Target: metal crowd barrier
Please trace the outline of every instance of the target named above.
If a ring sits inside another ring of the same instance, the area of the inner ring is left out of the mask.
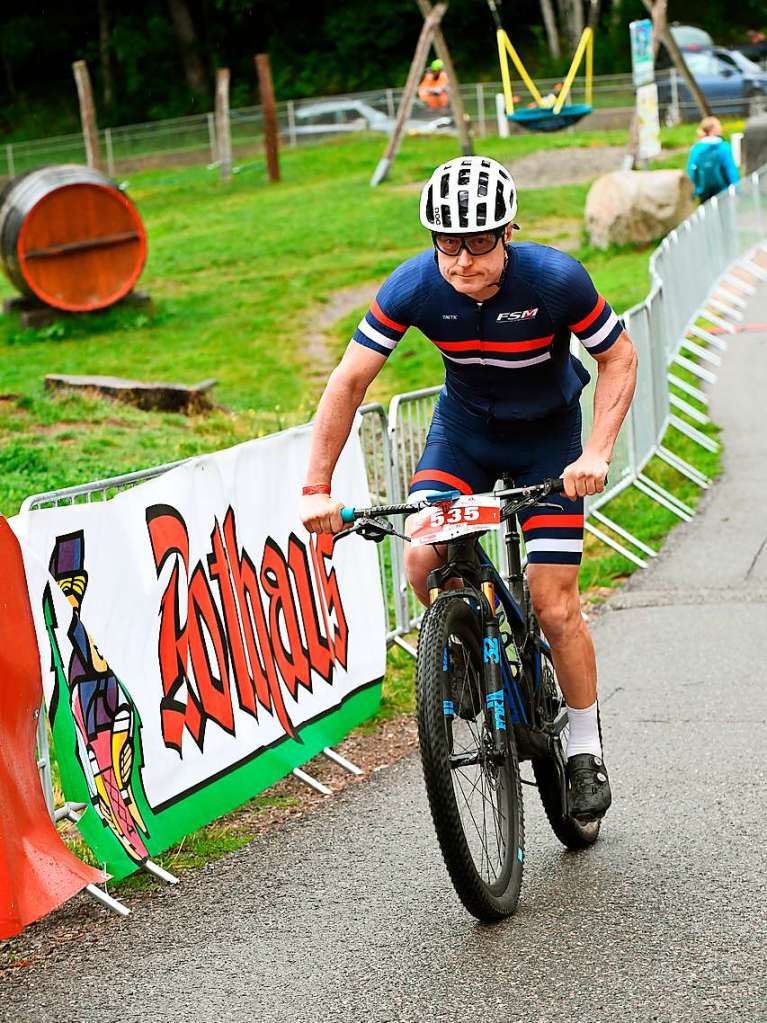
[[[707,415],[687,400],[691,398],[706,406],[706,394],[674,373],[675,365],[686,369],[701,381],[712,383],[726,343],[719,335],[734,332],[753,286],[732,272],[743,258],[751,275],[767,281],[767,272],[748,257],[767,235],[767,166],[700,207],[662,242],[650,259],[651,289],[646,299],[623,314],[624,323],[639,352],[636,398],[617,438],[606,491],[586,500],[586,530],[641,568],[658,553],[607,515],[604,506],[630,485],[683,520],[690,520],[694,510],[644,472],[651,459],[657,456],[703,489],[711,483],[705,474],[663,444],[668,429],[678,430],[707,451],[718,451],[718,443],[698,428],[710,421]],[[393,500],[403,501],[425,441],[439,386],[395,396],[388,412],[392,459]],[[401,618],[396,622],[399,637],[418,626],[422,612],[402,575],[399,584]],[[585,436],[591,429],[596,369],[581,399]],[[501,560],[504,554],[493,535],[491,553]],[[583,356],[578,340],[573,337],[573,353]]]

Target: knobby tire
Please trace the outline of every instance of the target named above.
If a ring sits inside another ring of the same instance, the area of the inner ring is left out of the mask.
[[[524,863],[524,821],[519,766],[511,727],[507,732],[507,756],[497,768],[499,784],[499,820],[501,799],[508,827],[504,850],[498,849],[500,869],[496,880],[490,884],[479,873],[468,841],[455,792],[450,763],[450,732],[446,724],[444,700],[451,697],[450,670],[445,671],[445,651],[451,642],[468,651],[481,690],[482,639],[479,618],[466,599],[476,603],[476,593],[458,590],[441,595],[425,613],[419,636],[417,666],[417,707],[419,738],[424,777],[432,817],[445,864],[459,898],[468,911],[481,920],[490,922],[506,918],[515,911],[519,899]],[[484,720],[481,708],[477,720]]]

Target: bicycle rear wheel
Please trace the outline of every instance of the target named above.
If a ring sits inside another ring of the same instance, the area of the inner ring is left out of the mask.
[[[512,731],[505,731],[506,743],[502,757],[494,756],[493,736],[484,707],[482,680],[482,646],[479,616],[469,603],[476,603],[476,593],[458,590],[441,595],[425,614],[419,637],[417,667],[417,698],[419,737],[424,776],[431,812],[443,857],[456,892],[466,908],[479,919],[490,922],[513,914],[518,902],[524,863],[524,822],[519,769]]]
[[[563,804],[563,793],[558,769],[553,757],[532,759],[532,766],[542,804],[552,829],[561,843],[571,850],[583,849],[593,844],[599,835],[601,820],[582,822],[568,815],[567,809]],[[564,707],[564,700],[559,689],[553,664],[545,653],[541,653],[542,685],[540,704],[541,715],[546,719],[542,724],[554,722]],[[569,728],[566,724],[556,740],[560,745],[562,764],[566,764],[566,751]]]

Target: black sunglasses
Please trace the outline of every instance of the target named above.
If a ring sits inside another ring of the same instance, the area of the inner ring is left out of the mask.
[[[489,253],[494,250],[505,231],[505,226],[490,231],[461,235],[432,232],[433,241],[436,248],[445,255],[456,257],[465,248],[473,256],[481,256]]]

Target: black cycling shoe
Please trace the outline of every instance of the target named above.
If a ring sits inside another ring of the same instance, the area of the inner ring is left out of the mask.
[[[611,805],[612,799],[610,786],[606,768],[601,758],[588,754],[578,754],[568,758],[568,775],[570,783],[570,815],[581,821],[593,821],[601,818]]]

